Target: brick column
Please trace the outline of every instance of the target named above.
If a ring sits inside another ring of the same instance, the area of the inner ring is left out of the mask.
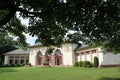
[[[55,55],[51,55],[51,66],[54,66],[55,64]]]
[[[91,64],[92,62],[92,49],[90,52]]]
[[[61,61],[62,65],[61,63],[62,67],[64,65],[63,62],[63,54],[61,54]]]
[[[45,55],[42,55],[42,65],[45,61]]]

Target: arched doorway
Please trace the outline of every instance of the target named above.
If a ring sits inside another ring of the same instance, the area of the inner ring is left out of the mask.
[[[62,63],[62,55],[60,50],[58,49],[56,50],[55,50],[54,54],[55,52],[55,65],[61,65]]]
[[[37,65],[42,65],[42,52],[40,51],[39,50],[36,57],[37,61],[36,60]]]

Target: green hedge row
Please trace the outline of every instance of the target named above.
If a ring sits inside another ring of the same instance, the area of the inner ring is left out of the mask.
[[[83,61],[75,62],[74,65],[76,67],[98,67],[99,65],[99,61],[98,57],[95,56],[94,59],[94,63],[91,64],[90,61]]]
[[[4,64],[0,65],[0,67],[20,67],[25,65],[23,64],[7,64],[3,65]]]
[[[78,61],[80,62],[75,62],[74,66],[77,67],[91,67],[92,66],[90,62],[91,61]]]

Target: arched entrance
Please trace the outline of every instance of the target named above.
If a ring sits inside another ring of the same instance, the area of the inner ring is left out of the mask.
[[[55,65],[61,65],[62,63],[62,55],[60,50],[58,49],[56,50],[55,51]]]
[[[35,65],[42,65],[42,55],[41,51],[38,51],[36,58],[37,59],[36,63],[38,64]]]

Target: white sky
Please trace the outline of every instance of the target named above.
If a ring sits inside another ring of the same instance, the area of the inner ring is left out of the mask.
[[[35,41],[37,37],[33,37],[28,34],[25,34],[26,38],[26,42],[30,44],[30,45],[34,45],[35,43]],[[21,19],[21,23],[27,26],[28,26],[28,20],[27,19],[19,18]]]

